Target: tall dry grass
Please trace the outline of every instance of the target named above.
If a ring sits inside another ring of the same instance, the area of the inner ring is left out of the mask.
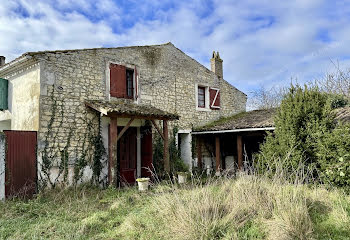
[[[314,214],[320,214],[327,209],[334,215],[339,217],[335,220],[346,227],[350,222],[349,214],[344,210],[344,206],[339,201],[338,206],[334,206],[334,199],[329,198],[329,191],[324,189],[321,185],[304,184],[313,181],[312,170],[306,169],[300,164],[292,176],[283,170],[282,164],[276,166],[273,176],[269,173],[265,175],[255,174],[251,171],[240,172],[234,180],[226,177],[216,178],[211,178],[204,184],[200,181],[192,179],[192,183],[186,186],[170,185],[161,185],[156,188],[157,195],[153,198],[151,206],[153,210],[153,216],[151,222],[157,222],[160,229],[160,238],[179,239],[252,239],[275,239],[281,240],[304,239],[318,239],[318,234],[315,230]],[[254,236],[248,235],[244,231],[254,226],[255,231]],[[136,224],[140,218],[135,217],[132,222]],[[146,224],[142,231],[149,231]],[[334,195],[341,196],[339,192],[335,191]],[[135,226],[132,231],[138,231]]]

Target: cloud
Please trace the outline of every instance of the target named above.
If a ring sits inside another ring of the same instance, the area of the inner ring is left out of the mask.
[[[331,71],[333,67],[331,60],[338,60],[344,69],[349,61],[350,49],[346,47],[350,39],[350,29],[346,27],[350,24],[350,7],[346,1],[304,0],[285,1],[269,0],[249,0],[243,1],[221,0],[195,0],[191,1],[147,0],[114,1],[110,0],[93,1],[89,0],[17,0],[13,1],[1,1],[0,6],[0,53],[12,59],[25,52],[52,49],[66,49],[92,47],[157,44],[171,41],[182,50],[208,67],[212,50],[218,50],[224,61],[224,78],[243,91],[248,93],[253,89],[262,85],[268,87],[288,84],[291,77],[298,78],[300,83],[324,76],[325,72]]]

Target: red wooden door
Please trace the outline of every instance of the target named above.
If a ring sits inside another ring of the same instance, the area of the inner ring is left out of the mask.
[[[6,181],[5,188],[5,196],[6,198],[14,196],[32,197],[35,192],[36,194],[37,184],[37,162],[36,158],[37,136],[37,132],[31,131],[4,131],[6,138],[7,149],[5,162],[6,166],[6,170],[5,177]]]
[[[123,135],[119,141],[118,142],[118,156],[119,162],[120,180],[123,185],[128,184],[134,184],[136,179],[137,154],[137,129],[133,127],[130,127]],[[120,128],[120,131],[118,128],[118,132],[120,132],[122,128]]]

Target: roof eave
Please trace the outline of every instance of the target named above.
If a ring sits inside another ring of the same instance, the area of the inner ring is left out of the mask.
[[[23,55],[18,58],[8,63],[1,67],[0,68],[0,73],[10,69],[19,65],[24,62],[28,61],[28,60],[32,59],[32,56],[27,55]]]
[[[217,130],[199,131],[194,131],[191,133],[195,135],[202,134],[212,134],[227,133],[244,132],[261,131],[271,131],[275,130],[275,127],[262,127],[260,128],[247,128],[237,129],[221,130]]]

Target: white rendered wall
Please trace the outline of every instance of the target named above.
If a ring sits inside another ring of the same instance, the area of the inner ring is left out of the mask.
[[[187,164],[190,169],[192,168],[192,137],[190,133],[179,133],[178,136],[180,138],[180,142],[181,156],[182,160]]]
[[[27,69],[8,78],[8,111],[0,111],[0,130],[20,130],[37,131],[39,128],[39,107],[40,85],[40,72],[39,63]],[[9,124],[11,124],[10,129]]]

